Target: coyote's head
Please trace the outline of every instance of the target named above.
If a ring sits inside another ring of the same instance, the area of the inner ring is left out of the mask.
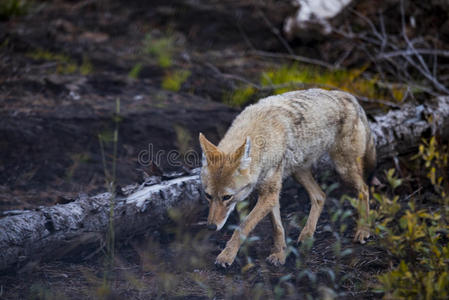
[[[202,183],[206,198],[209,202],[208,228],[212,230],[220,230],[224,225],[227,219],[239,201],[243,201],[252,192],[253,186],[250,180],[250,167],[251,159],[250,155],[251,147],[251,142],[249,137],[233,153],[225,153],[221,151],[200,133],[199,139],[203,153],[201,176]]]

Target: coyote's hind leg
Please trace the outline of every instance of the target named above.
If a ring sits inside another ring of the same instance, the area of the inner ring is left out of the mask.
[[[369,219],[369,192],[368,187],[364,181],[363,176],[362,156],[356,156],[342,155],[340,151],[339,153],[331,153],[331,156],[335,164],[337,172],[338,172],[344,182],[355,188],[358,197],[360,201],[359,216],[356,233],[353,241],[359,242],[363,244],[370,235],[368,217]]]

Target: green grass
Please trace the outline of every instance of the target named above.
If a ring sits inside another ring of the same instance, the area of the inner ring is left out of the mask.
[[[42,49],[38,49],[34,51],[29,53],[28,52],[28,56],[36,60],[55,61],[66,63],[68,63],[72,61],[70,57],[64,54],[58,53],[54,53],[50,51]]]
[[[164,68],[170,67],[173,63],[172,58],[174,51],[174,40],[172,36],[168,36],[157,38],[150,34],[148,34],[144,40],[143,50],[145,54],[149,54],[157,59],[159,65]]]
[[[93,69],[92,63],[90,61],[87,56],[83,56],[83,60],[81,66],[79,68],[80,73],[83,75],[87,75],[91,73],[92,73]]]
[[[316,87],[327,89],[339,89],[353,94],[357,96],[373,99],[387,100],[393,102],[402,102],[406,93],[406,87],[402,85],[392,85],[388,88],[382,87],[377,76],[363,76],[368,67],[367,65],[360,68],[331,70],[313,66],[293,64],[264,71],[261,75],[259,85],[243,85],[239,88],[231,92],[224,95],[224,102],[235,107],[242,107],[253,100],[258,91],[269,91],[270,93],[279,94],[294,90]]]
[[[57,63],[56,68],[56,73],[61,74],[72,74],[78,72],[83,75],[87,75],[93,72],[93,66],[87,56],[83,56],[81,65],[78,65],[76,61],[66,54],[53,52],[43,49],[37,49],[33,51],[28,53],[27,52],[27,56],[37,61],[52,61]]]
[[[398,102],[402,100],[406,91],[405,87],[399,86],[391,88],[391,91],[379,87],[377,76],[368,77],[362,76],[368,67],[368,65],[359,68],[347,69],[329,70],[317,67],[294,64],[287,66],[282,66],[281,68],[269,70],[263,73],[261,77],[261,85],[264,87],[273,87],[276,94],[280,94],[289,91],[298,89],[303,87],[310,87],[315,86],[330,89],[338,89],[352,93],[361,96],[373,99],[379,99],[392,100]]]
[[[133,79],[137,79],[138,78],[141,71],[143,67],[142,63],[136,63],[133,67],[128,74],[129,77]]]
[[[172,72],[168,72],[165,76],[162,83],[162,88],[166,90],[174,91],[175,92],[179,91],[183,83],[187,80],[190,75],[190,71],[186,70],[179,70]]]
[[[241,107],[250,101],[252,97],[256,92],[256,90],[253,86],[247,85],[249,86],[244,86],[230,93],[226,94],[225,95],[225,103],[226,103],[234,107]]]

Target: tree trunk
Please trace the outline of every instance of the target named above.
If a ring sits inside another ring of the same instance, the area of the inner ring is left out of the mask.
[[[191,174],[163,181],[154,178],[141,185],[128,186],[124,189],[127,196],[117,196],[111,200],[111,193],[105,193],[90,197],[81,197],[72,203],[41,208],[34,211],[10,211],[0,221],[0,270],[19,268],[30,262],[61,257],[80,245],[97,244],[103,239],[108,229],[111,202],[113,206],[115,236],[118,240],[144,232],[156,227],[167,221],[167,211],[171,208],[182,208],[186,206],[198,204],[201,198],[199,169],[194,169]],[[378,155],[380,161],[405,152],[416,146],[425,132],[434,134],[438,128],[447,136],[449,132],[449,97],[440,97],[428,104],[419,106],[405,105],[399,110],[391,111],[384,115],[375,117],[371,127],[376,140]],[[431,122],[427,121],[431,115]]]

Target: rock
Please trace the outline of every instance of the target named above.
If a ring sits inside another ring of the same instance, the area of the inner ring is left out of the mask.
[[[294,16],[291,16],[286,19],[284,26],[284,32],[289,39],[306,35],[311,31],[315,32],[317,31],[323,35],[329,35],[332,31],[332,27],[330,21],[343,11],[353,0],[294,0],[293,3],[298,8]]]

